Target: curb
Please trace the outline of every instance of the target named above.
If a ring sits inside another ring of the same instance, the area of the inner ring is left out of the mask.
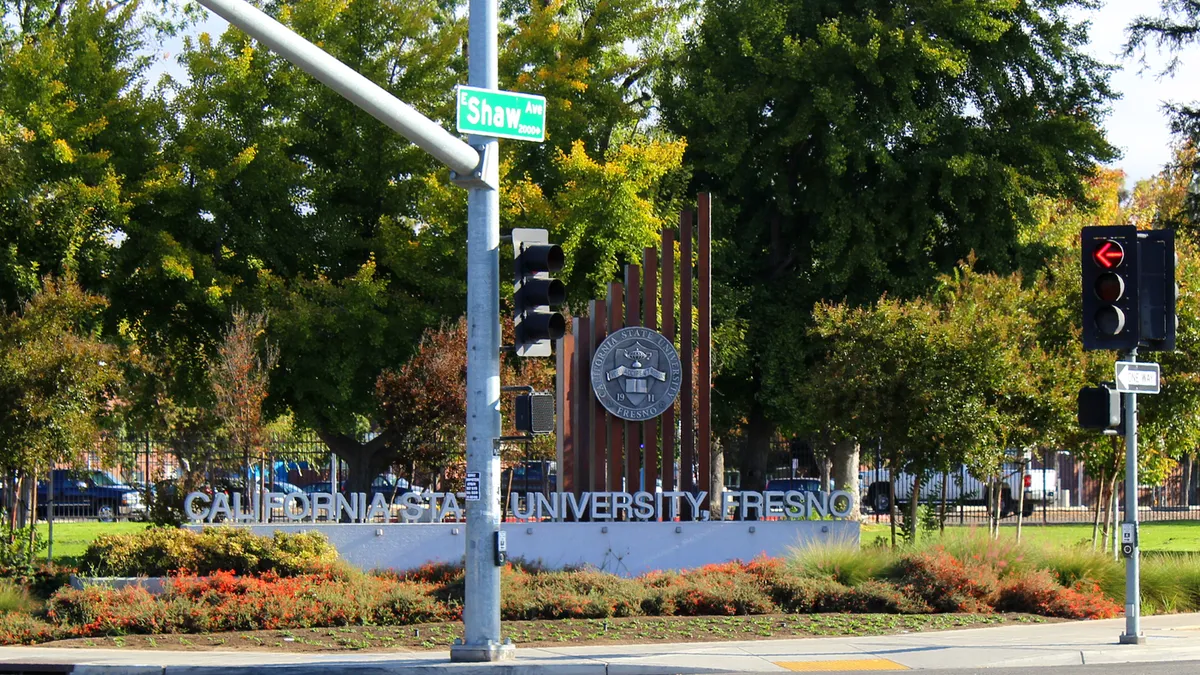
[[[486,664],[452,663],[424,664],[354,664],[350,663],[278,664],[255,666],[173,666],[82,664],[22,664],[0,662],[0,675],[265,675],[328,675],[332,672],[354,675],[659,675],[729,673],[734,671],[723,669],[634,664],[517,662]],[[754,671],[737,670],[742,673],[749,673]]]

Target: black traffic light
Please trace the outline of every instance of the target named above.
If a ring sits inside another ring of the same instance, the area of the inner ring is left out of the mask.
[[[1140,231],[1138,243],[1138,262],[1139,334],[1142,348],[1149,351],[1174,351],[1177,326],[1177,285],[1175,279],[1176,260],[1174,234],[1173,230]]]
[[[551,278],[550,273],[561,270],[565,261],[562,247],[548,242],[548,232],[543,229],[516,228],[511,231],[514,251],[514,315],[515,351],[518,356],[551,356],[551,342],[564,336],[566,323],[562,314],[553,310],[566,302],[566,288],[560,280]]]
[[[1085,350],[1111,349],[1124,351],[1137,348],[1139,340],[1139,303],[1138,234],[1135,226],[1102,226],[1082,228],[1082,337]]]
[[[514,426],[518,431],[533,435],[549,434],[555,432],[555,396],[551,393],[539,392],[516,396],[515,403]]]
[[[1078,423],[1082,429],[1093,429],[1120,434],[1124,433],[1123,422],[1124,418],[1121,395],[1117,392],[1114,383],[1103,383],[1097,387],[1085,387],[1080,390],[1078,396]]]

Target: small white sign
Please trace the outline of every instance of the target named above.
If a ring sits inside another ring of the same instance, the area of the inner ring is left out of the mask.
[[[480,491],[480,472],[467,472],[465,480],[465,501],[471,502],[481,500]]]
[[[1131,545],[1136,543],[1135,525],[1131,523],[1121,523],[1121,543]]]
[[[1123,362],[1119,361],[1115,363],[1115,379],[1117,391],[1125,393],[1150,394],[1158,394],[1160,390],[1160,372],[1158,363]]]

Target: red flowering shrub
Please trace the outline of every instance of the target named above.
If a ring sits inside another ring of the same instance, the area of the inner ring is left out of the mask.
[[[936,548],[928,551],[906,555],[898,561],[895,573],[901,588],[908,589],[914,598],[918,597],[936,612],[963,612],[978,613],[991,611],[998,584],[996,573],[990,566],[980,565],[968,566],[942,548]]]
[[[28,644],[36,644],[60,638],[60,631],[56,626],[20,612],[0,612],[0,644],[5,645]]]
[[[1006,578],[1000,589],[996,607],[999,611],[1026,612],[1046,616],[1077,619],[1104,619],[1116,617],[1123,612],[1122,607],[1104,595],[1099,586],[1093,583],[1081,581],[1071,588],[1066,588],[1058,584],[1051,572],[1044,570],[1034,570]]]
[[[741,562],[713,564],[677,573],[667,573],[648,575],[642,578],[652,593],[657,593],[662,596],[650,602],[651,607],[656,604],[665,612],[683,616],[764,614],[778,611],[767,590],[762,583],[760,574],[751,574]]]

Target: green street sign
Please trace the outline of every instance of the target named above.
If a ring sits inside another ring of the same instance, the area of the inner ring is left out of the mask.
[[[541,96],[464,86],[460,85],[457,89],[457,128],[460,132],[485,136],[540,142],[544,141],[545,133],[546,99]]]

